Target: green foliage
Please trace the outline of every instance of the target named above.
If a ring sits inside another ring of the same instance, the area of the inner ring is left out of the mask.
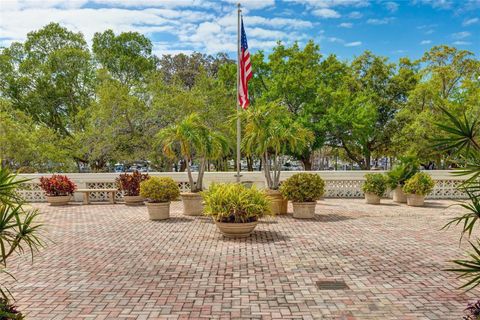
[[[422,172],[418,172],[405,182],[405,184],[402,189],[407,194],[413,194],[420,195],[424,196],[429,194],[433,189],[435,183],[429,174]]]
[[[378,173],[370,173],[372,174],[367,174],[365,175],[365,179],[366,179],[362,187],[363,192],[368,193],[372,193],[380,197],[382,197],[384,194],[386,190],[387,186],[387,181],[385,175]]]
[[[392,190],[399,186],[402,187],[408,179],[412,177],[412,176],[419,171],[419,165],[418,160],[414,157],[402,157],[399,161],[387,174],[387,184]]]
[[[459,288],[468,288],[470,290],[476,287],[480,284],[480,241],[477,240],[476,244],[470,242],[474,252],[469,253],[469,259],[458,259],[452,261],[459,267],[446,269],[446,271],[456,272],[460,274],[459,278],[466,279],[466,283]]]
[[[20,183],[26,182],[24,180],[16,179],[16,176],[3,167],[0,167],[0,273],[8,274],[5,270],[8,258],[15,253],[24,254],[22,253],[29,252],[33,258],[34,253],[40,248],[44,246],[44,242],[39,234],[42,228],[42,224],[38,223],[39,214],[39,210],[27,210],[23,208],[23,201],[16,193],[16,189]],[[10,292],[6,288],[0,287],[0,293],[6,301]]]
[[[228,146],[225,137],[220,133],[209,128],[197,113],[192,113],[177,123],[161,130],[156,136],[164,154],[172,159],[180,158],[184,160],[187,165],[187,172],[192,192],[197,192],[202,190],[203,184],[203,178],[206,167],[207,160],[219,159],[228,149]],[[191,171],[191,163],[196,156],[200,161],[199,172],[195,183]]]
[[[248,155],[255,155],[261,157],[268,187],[275,190],[279,187],[281,167],[284,161],[284,156],[289,153],[300,152],[305,149],[313,138],[313,134],[299,123],[294,121],[290,112],[284,107],[275,102],[263,105],[258,105],[254,108],[250,108],[246,113],[245,128],[244,138],[242,144],[243,148]]]
[[[241,184],[236,184],[231,183],[227,184],[212,184],[207,191],[202,192],[205,205],[204,210],[204,214],[208,216],[212,216],[215,220],[220,222],[243,223],[256,221],[262,216],[270,214],[270,203],[268,197],[265,192],[254,187],[248,188]]]
[[[144,198],[151,202],[169,202],[175,200],[179,197],[180,193],[179,188],[177,184],[172,178],[166,177],[151,177],[147,180],[141,182],[140,187],[140,195]]]
[[[294,202],[314,202],[322,197],[325,191],[325,183],[319,175],[315,174],[302,173],[298,173],[293,175],[283,182],[280,187],[280,191],[283,197]]]
[[[21,320],[25,319],[21,312],[18,311],[17,308],[6,299],[2,298],[0,298],[0,319],[3,320]]]

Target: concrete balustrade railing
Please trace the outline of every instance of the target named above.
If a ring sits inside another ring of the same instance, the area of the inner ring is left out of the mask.
[[[311,171],[308,173],[315,173],[320,175],[326,182],[326,192],[325,197],[338,198],[358,198],[363,197],[363,192],[360,190],[364,180],[365,173],[385,173],[382,171]],[[434,179],[436,184],[434,189],[428,198],[433,199],[460,199],[466,196],[456,188],[467,177],[452,175],[452,171],[442,170],[435,171],[426,171]],[[112,188],[116,187],[115,180],[119,174],[117,173],[65,173],[76,184],[79,189],[91,189]],[[39,185],[39,178],[43,176],[51,176],[51,174],[20,174],[19,178],[31,179],[29,182],[24,184],[20,192],[25,199],[30,202],[42,202],[46,200],[44,194]],[[208,187],[213,182],[221,183],[230,182],[236,182],[235,172],[206,172],[204,178],[204,187]],[[150,172],[149,175],[154,176],[167,176],[173,178],[178,184],[182,191],[187,191],[189,188],[188,178],[186,172]],[[266,184],[263,172],[242,172],[241,182],[254,184],[259,187],[264,188]],[[95,192],[90,195],[92,201],[102,201],[107,199],[108,195],[101,192]],[[281,175],[281,181],[286,179],[299,171],[284,171]],[[75,201],[82,201],[82,194],[76,192],[75,196]],[[119,200],[123,197],[119,191],[116,196]]]

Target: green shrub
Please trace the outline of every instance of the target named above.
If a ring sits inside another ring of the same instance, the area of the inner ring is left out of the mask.
[[[387,173],[387,183],[390,188],[394,189],[399,186],[403,186],[407,180],[420,170],[418,170],[419,164],[417,159],[413,157],[405,157],[400,159],[400,161],[394,166],[392,170]]]
[[[0,298],[0,320],[22,320],[26,318],[22,315],[22,313],[17,310],[16,307],[7,300],[3,298]]]
[[[22,174],[22,173],[26,174],[31,173],[36,173],[37,171],[34,167],[28,166],[23,166],[19,168],[18,167],[17,174]]]
[[[302,173],[298,173],[293,175],[282,183],[280,190],[283,197],[294,202],[314,202],[322,197],[325,191],[325,183],[321,177],[317,174]]]
[[[204,210],[204,214],[208,216],[212,216],[216,221],[232,223],[244,223],[257,221],[259,217],[271,214],[270,209],[270,202],[268,197],[264,191],[257,189],[254,185],[250,188],[240,184],[230,183],[225,184],[212,184],[207,191],[202,192],[205,205]]]
[[[366,180],[363,185],[362,189],[364,193],[372,193],[380,197],[382,197],[384,194],[386,190],[387,185],[386,181],[386,177],[382,174],[378,173],[374,173],[372,174],[366,174],[365,176]]]
[[[428,194],[432,191],[435,184],[433,180],[429,174],[423,172],[419,172],[409,179],[408,179],[403,187],[403,191],[408,194],[424,195],[423,196]]]
[[[140,183],[140,195],[144,198],[148,199],[149,202],[168,202],[176,199],[179,197],[180,193],[177,183],[171,178],[165,177],[150,177],[149,179],[145,180]]]

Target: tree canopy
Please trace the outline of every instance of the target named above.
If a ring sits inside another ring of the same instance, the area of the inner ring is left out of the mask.
[[[205,126],[225,137],[231,147],[218,159],[211,160],[215,165],[205,165],[206,171],[211,168],[228,169],[227,163],[234,158],[236,106],[236,63],[223,53],[212,56],[199,53],[155,56],[152,43],[147,37],[135,32],[116,33],[111,30],[95,33],[91,48],[82,34],[71,31],[53,22],[39,30],[30,32],[24,42],[16,42],[0,50],[0,156],[4,164],[13,168],[30,167],[39,171],[108,170],[117,162],[149,161],[156,170],[185,169],[185,158],[179,154],[169,158],[159,147],[157,133],[165,128],[173,127],[193,112],[201,118]],[[284,148],[281,155],[301,160],[307,170],[315,168],[314,159],[320,154],[329,154],[368,170],[381,158],[397,159],[404,156],[418,157],[424,166],[439,168],[458,165],[456,153],[433,148],[431,138],[445,135],[436,124],[449,121],[442,108],[454,115],[478,116],[480,112],[480,60],[471,52],[447,46],[434,46],[417,61],[404,56],[396,62],[368,51],[350,60],[342,60],[334,55],[324,55],[317,43],[310,41],[305,44],[295,43],[288,45],[280,42],[267,54],[261,50],[251,55],[254,77],[249,84],[252,115],[273,105],[284,112],[292,128],[303,128],[311,134],[301,148]],[[244,149],[243,154],[251,163],[255,158],[261,161],[263,155]],[[242,136],[252,136],[244,122]]]

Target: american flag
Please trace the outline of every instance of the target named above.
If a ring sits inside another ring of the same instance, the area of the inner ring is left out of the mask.
[[[243,22],[243,18],[241,21],[241,50],[239,60],[240,68],[238,86],[238,103],[243,109],[247,109],[249,104],[248,89],[248,82],[252,76],[252,71],[249,51],[248,50],[247,38],[245,32]]]

